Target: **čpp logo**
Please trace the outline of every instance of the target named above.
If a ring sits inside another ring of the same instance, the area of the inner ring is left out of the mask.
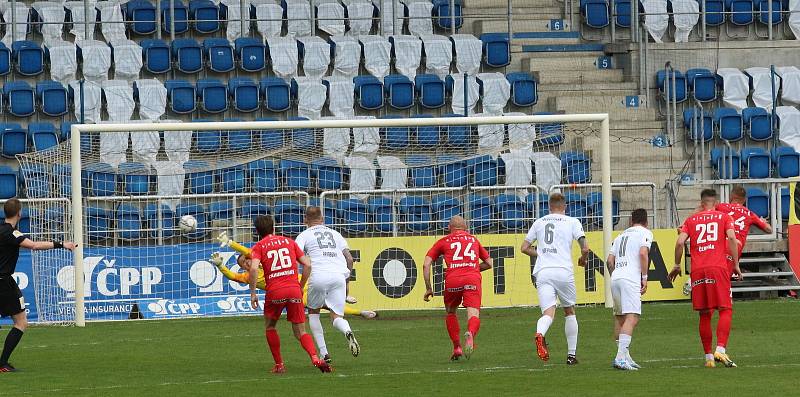
[[[163,271],[157,267],[131,267],[118,264],[116,259],[102,256],[85,257],[83,262],[84,272],[84,297],[90,297],[92,290],[92,284],[96,285],[97,290],[101,295],[109,297],[139,294],[153,294],[156,287],[162,282]],[[58,272],[56,280],[60,288],[67,292],[67,297],[74,297],[75,285],[75,268],[71,264],[61,268]]]
[[[201,260],[193,263],[189,270],[189,277],[192,282],[199,287],[199,292],[203,293],[216,292],[223,292],[225,277],[215,265],[205,260]],[[243,291],[249,288],[247,284],[240,284],[234,281],[230,281],[228,286],[232,289],[238,291]],[[224,263],[228,263],[235,254],[234,252],[220,252]],[[236,274],[239,270],[238,265],[230,266],[230,270]]]
[[[243,313],[256,312],[257,310],[253,309],[250,305],[250,301],[241,297],[231,296],[217,302],[217,306],[225,313]],[[259,306],[263,309],[262,305],[259,302]]]
[[[179,303],[172,300],[161,299],[147,304],[147,309],[157,315],[177,315],[198,314],[200,309],[200,304],[195,302],[185,302]]]

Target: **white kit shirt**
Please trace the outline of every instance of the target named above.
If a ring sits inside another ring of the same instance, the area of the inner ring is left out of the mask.
[[[615,258],[615,264],[611,280],[623,279],[632,281],[638,284],[641,280],[641,263],[639,253],[641,247],[646,247],[649,251],[653,239],[653,235],[651,231],[641,226],[634,226],[627,229],[613,240],[611,251]]]
[[[578,219],[560,214],[549,214],[536,220],[524,239],[529,243],[537,242],[537,258],[533,273],[534,277],[543,269],[554,268],[566,270],[573,274],[572,247],[573,241],[585,236],[581,223]]]
[[[312,265],[312,272],[316,273],[321,272],[342,274],[348,278],[350,273],[344,256],[343,250],[348,248],[347,242],[340,233],[324,225],[316,225],[305,229],[295,240],[298,245],[310,258]]]

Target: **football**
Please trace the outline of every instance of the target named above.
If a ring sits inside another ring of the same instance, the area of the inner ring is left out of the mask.
[[[195,231],[197,228],[197,221],[195,217],[191,215],[185,215],[180,218],[179,225],[179,229],[184,233],[189,233]]]

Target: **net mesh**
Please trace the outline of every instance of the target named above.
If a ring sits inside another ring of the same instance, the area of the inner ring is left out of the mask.
[[[347,237],[356,262],[350,287],[361,309],[423,309],[421,264],[428,247],[446,232],[447,220],[458,213],[465,216],[495,259],[495,269],[483,279],[493,293],[486,306],[535,305],[530,276],[531,263],[515,251],[533,219],[547,213],[546,194],[559,189],[568,193],[569,213],[582,219],[587,230],[601,230],[599,185],[582,185],[599,179],[599,123],[491,124],[476,126],[459,125],[455,117],[450,124],[427,127],[307,128],[207,131],[192,130],[193,123],[186,123],[186,131],[118,132],[81,133],[81,178],[84,218],[84,263],[87,319],[159,318],[257,313],[248,307],[247,285],[237,282],[236,252],[218,247],[217,238],[221,232],[248,247],[257,240],[252,220],[259,215],[274,214],[278,233],[293,237],[302,231],[305,206],[316,205],[323,208],[326,223]],[[70,141],[48,150],[19,156],[28,196],[42,199],[29,203],[32,232],[43,238],[63,239],[71,235]],[[53,251],[33,256],[37,303],[48,322],[71,322],[74,316],[71,256]],[[615,186],[615,219],[649,199],[649,186]],[[593,282],[583,302],[603,302],[602,293]],[[437,297],[442,293],[443,269],[440,262],[433,268]],[[211,254],[221,250],[228,276],[209,261]],[[197,229],[181,231],[181,217],[194,216]],[[602,237],[595,241],[597,252],[602,252]]]

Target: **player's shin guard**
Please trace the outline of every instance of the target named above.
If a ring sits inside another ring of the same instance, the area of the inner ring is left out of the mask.
[[[553,318],[547,315],[542,315],[538,321],[537,320],[536,331],[537,334],[546,335],[547,332],[549,328],[553,321]]]
[[[717,326],[716,334],[717,338],[717,345],[723,348],[726,348],[730,332],[732,319],[732,309],[723,309],[719,311],[719,320]]]
[[[2,355],[0,355],[0,365],[7,364],[10,357],[12,353],[18,344],[24,334],[23,331],[13,326],[7,335],[5,340]]]
[[[320,355],[324,356],[328,353],[325,339],[324,335],[324,331],[321,323],[319,314],[309,314],[308,316],[310,329],[319,350]]]
[[[477,317],[470,317],[468,320],[468,331],[472,334],[473,338],[476,336],[480,328],[480,319]]]
[[[318,354],[315,348],[313,339],[310,334],[305,333],[300,338],[300,343],[303,348],[312,359]]]
[[[446,327],[454,348],[460,347],[460,326],[457,317],[455,313],[448,313],[446,316]]]
[[[267,343],[274,360],[277,365],[283,363],[280,350],[280,337],[275,329],[267,329],[266,332],[266,337]]]
[[[711,322],[713,311],[708,310],[710,311],[700,312],[699,325],[699,331],[700,337],[705,354],[708,355],[712,353],[712,337],[713,339],[712,331]]]
[[[578,338],[578,323],[575,315],[571,315],[569,316],[565,316],[565,332],[567,341],[568,353],[569,355],[573,355],[576,353]]]

